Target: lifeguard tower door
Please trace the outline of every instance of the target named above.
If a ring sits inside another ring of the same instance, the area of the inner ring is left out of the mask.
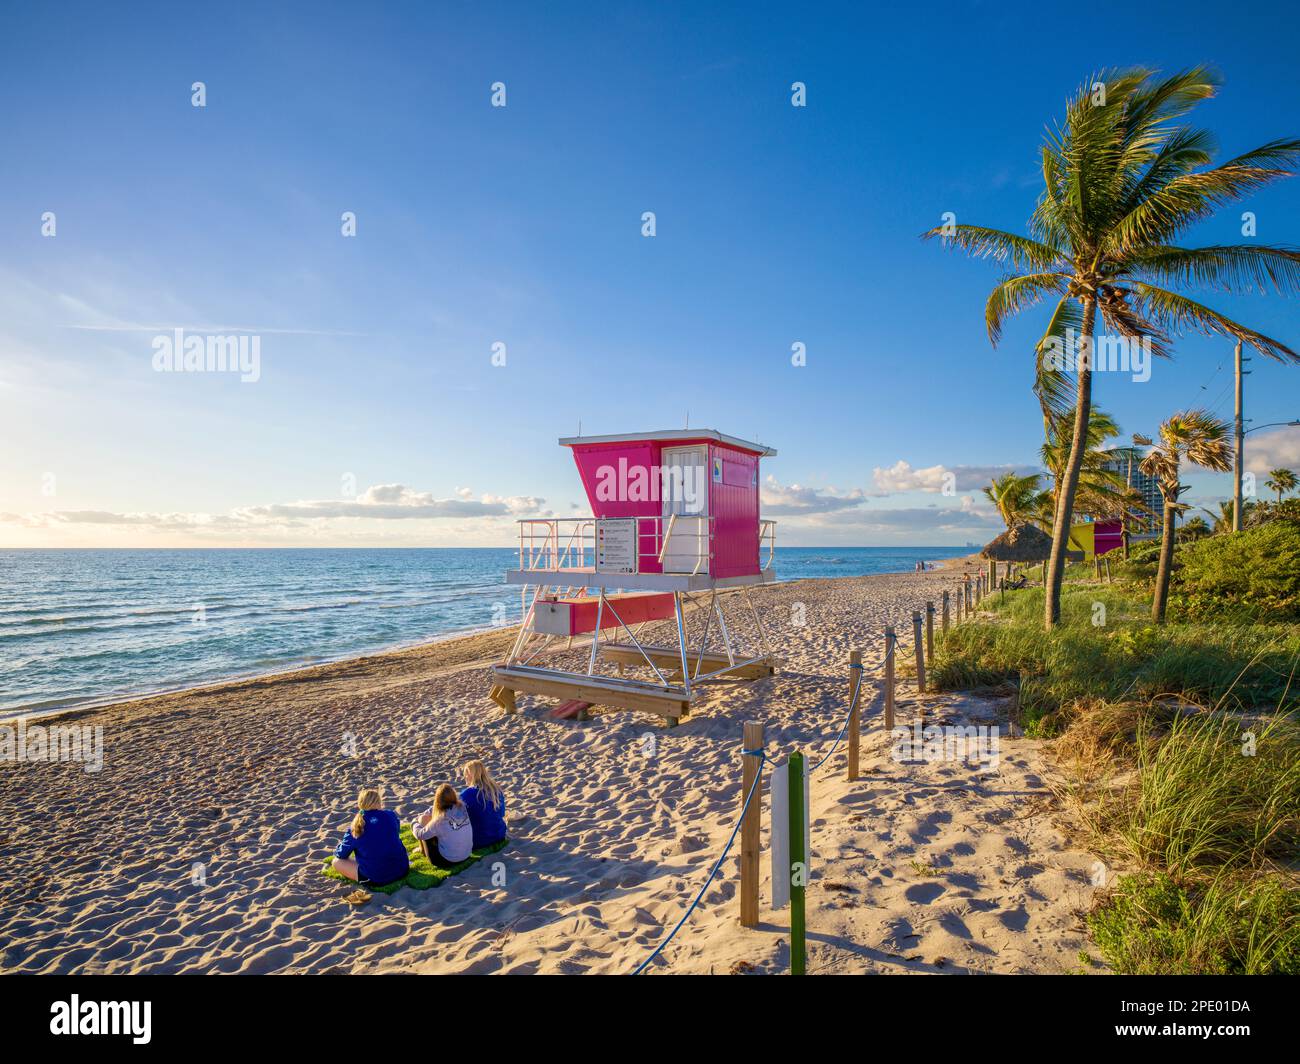
[[[667,573],[687,573],[708,572],[709,537],[708,532],[709,493],[707,445],[664,448],[661,457],[661,496],[665,535],[663,571]]]

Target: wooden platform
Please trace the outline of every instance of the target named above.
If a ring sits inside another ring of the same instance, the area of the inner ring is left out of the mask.
[[[515,696],[520,693],[555,698],[563,701],[574,700],[616,708],[640,710],[662,716],[674,724],[689,712],[690,698],[684,688],[672,687],[666,688],[633,680],[570,673],[524,666],[509,666],[502,664],[491,668],[493,686],[489,696],[509,714],[516,713]]]
[[[681,653],[675,648],[642,645],[645,655],[632,644],[602,644],[598,653],[601,658],[623,666],[644,666],[647,657],[658,667],[671,682],[681,683]],[[773,675],[776,670],[776,661],[771,655],[758,661],[728,667],[728,658],[721,654],[706,652],[699,664],[698,673],[702,675],[725,669],[724,676],[733,678],[756,679]],[[687,653],[687,665],[695,675],[698,654]]]

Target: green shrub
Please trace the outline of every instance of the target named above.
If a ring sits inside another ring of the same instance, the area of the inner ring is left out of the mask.
[[[1145,701],[1166,697],[1224,709],[1300,709],[1300,668],[1300,630],[1293,626],[1209,624],[1152,624],[1145,599],[1115,586],[1067,587],[1062,597],[1062,623],[1048,634],[1042,630],[1043,590],[1029,589],[986,600],[997,612],[996,619],[971,621],[952,628],[938,645],[930,674],[939,689],[967,689],[1011,684],[1017,687],[1021,722],[1033,735],[1056,735],[1074,703]]]
[[[1165,874],[1143,873],[1121,877],[1113,891],[1088,915],[1088,926],[1098,947],[1118,974],[1300,974],[1300,892],[1276,878],[1233,880],[1223,876],[1207,883],[1181,884]]]
[[[1179,563],[1172,604],[1178,613],[1189,618],[1300,620],[1300,521],[1276,520],[1238,533],[1225,534],[1189,544],[1178,551]]]

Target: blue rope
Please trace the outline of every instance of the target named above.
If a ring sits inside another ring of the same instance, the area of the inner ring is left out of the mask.
[[[816,773],[835,752],[844,735],[858,701],[862,685],[862,677],[858,676],[851,702],[843,724],[830,751],[813,768],[808,771],[808,776]],[[863,666],[859,663],[850,663],[850,668],[854,668],[861,672]]]
[[[762,769],[766,759],[763,749],[756,750],[742,750],[742,754],[760,757],[759,770],[742,807],[742,810],[724,847],[705,882],[677,924],[669,934],[632,974],[637,975],[641,974],[672,940],[698,905],[708,887],[715,877],[723,861],[726,857],[744,820],[748,808],[762,778]]]

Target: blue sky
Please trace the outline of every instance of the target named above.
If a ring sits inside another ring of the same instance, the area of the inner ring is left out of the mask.
[[[986,3],[915,5],[419,4],[9,6],[0,23],[0,545],[507,544],[522,513],[570,514],[582,496],[561,435],[676,427],[685,421],[775,445],[766,499],[787,544],[941,544],[988,539],[999,527],[974,487],[997,467],[1033,464],[1042,429],[1030,388],[1030,350],[1045,318],[1032,310],[990,348],[982,308],[999,270],[917,239],[949,210],[960,220],[1023,230],[1038,190],[1037,145],[1075,87],[1102,66],[1216,64],[1227,83],[1197,118],[1218,134],[1224,157],[1300,130],[1297,18],[1291,5],[1103,4],[1077,9]],[[1201,403],[1231,415],[1231,345],[1196,335],[1145,383],[1100,376],[1096,399],[1129,431],[1151,432],[1173,409]],[[152,340],[175,326],[199,332],[245,329],[261,337],[260,378],[154,372]],[[1300,181],[1289,180],[1200,226],[1187,243],[1239,241],[1242,209],[1256,212],[1260,242],[1300,244]],[[1246,399],[1257,424],[1300,417],[1300,370],[1254,360]],[[1294,346],[1300,343],[1296,300],[1211,296],[1205,301]],[[1300,464],[1300,435],[1259,433],[1255,462]],[[1227,478],[1194,476],[1194,501],[1227,495]],[[937,493],[938,471],[957,472],[958,495]],[[356,212],[357,236],[340,235],[342,212]],[[807,84],[807,107],[790,106],[794,81]],[[506,107],[491,107],[492,83],[506,84]],[[193,82],[206,84],[206,107],[191,106]],[[656,213],[656,236],[641,235],[644,211]],[[807,365],[791,365],[793,343],[806,344]],[[54,212],[56,236],[42,236],[42,213]]]

